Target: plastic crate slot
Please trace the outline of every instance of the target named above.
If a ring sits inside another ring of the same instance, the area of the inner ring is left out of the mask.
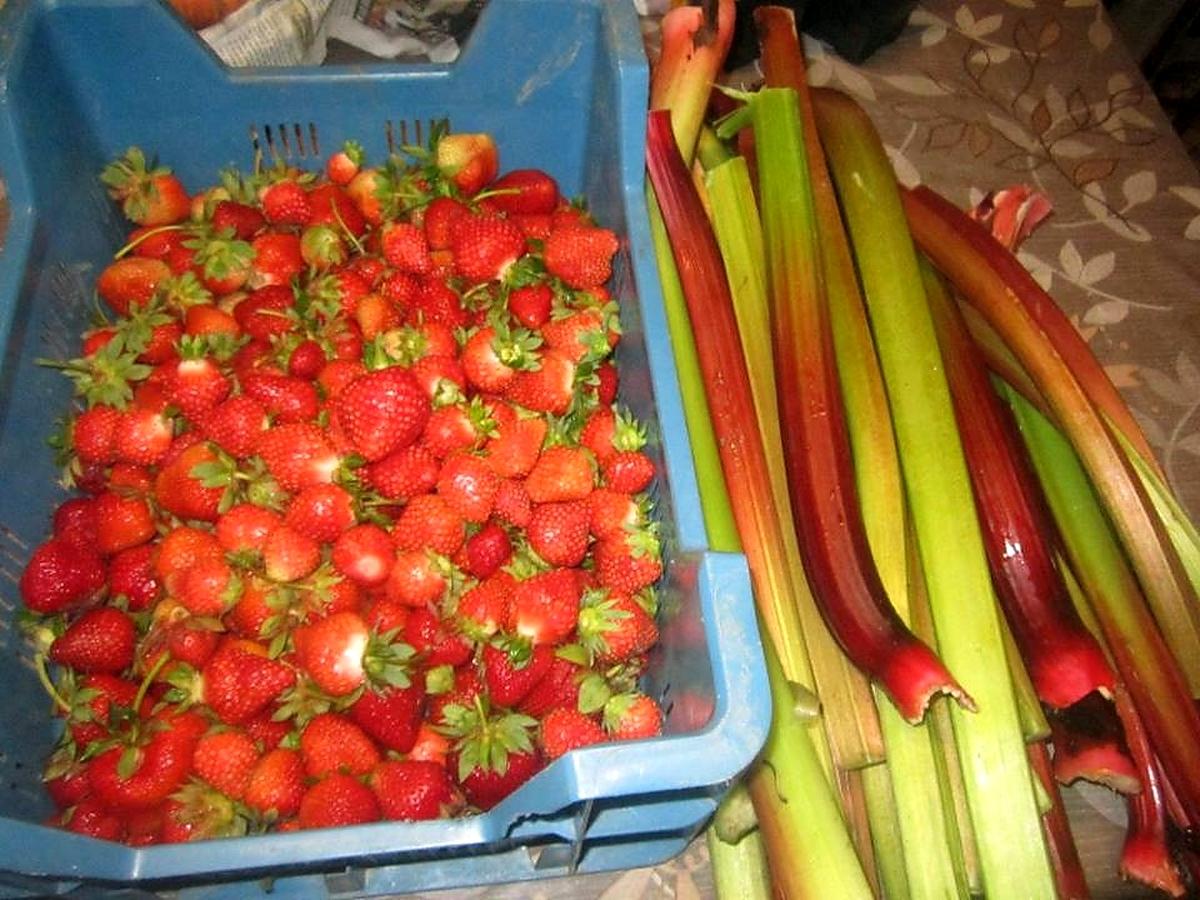
[[[303,123],[295,121],[290,123],[283,122],[273,125],[265,122],[261,127],[254,125],[249,126],[250,141],[255,160],[268,155],[277,160],[319,158],[320,152],[318,129],[314,122]]]
[[[447,133],[450,129],[450,121],[448,116],[432,118],[423,123],[420,119],[385,120],[384,126],[386,145],[390,156],[402,153],[406,147],[423,147],[430,136],[440,130]]]

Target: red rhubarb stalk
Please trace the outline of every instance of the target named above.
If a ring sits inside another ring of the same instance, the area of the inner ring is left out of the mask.
[[[1048,542],[1053,532],[1009,412],[996,396],[983,360],[942,280],[929,266],[923,266],[923,276],[947,374],[984,539],[987,558],[1000,601],[1039,699],[1050,708],[1065,709],[1094,691],[1110,694],[1116,677],[1097,641],[1080,619],[1051,556]]]
[[[1131,795],[1141,790],[1139,770],[1125,745],[1122,725],[1110,701],[1096,694],[1067,709],[1053,712],[1047,716],[1051,731],[1051,742],[1054,748],[1053,771],[1058,783],[1069,784],[1081,779],[1106,786],[1119,793]]]
[[[1054,873],[1059,900],[1086,900],[1090,895],[1082,862],[1079,856],[1061,794],[1052,773],[1050,757],[1044,741],[1036,741],[1028,745],[1028,750],[1031,766],[1051,803],[1049,810],[1043,814],[1043,827]]]

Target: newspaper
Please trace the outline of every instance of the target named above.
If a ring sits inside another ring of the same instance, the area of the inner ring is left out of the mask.
[[[486,0],[252,0],[221,22],[202,30],[199,34],[228,66],[271,66],[316,65],[326,60],[329,39],[335,39],[377,58],[453,62]]]

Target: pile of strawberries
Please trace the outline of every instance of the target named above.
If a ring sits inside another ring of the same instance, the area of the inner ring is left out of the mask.
[[[657,636],[655,586],[663,567],[647,491],[655,475],[643,428],[617,400],[618,310],[605,287],[619,242],[540,169],[500,171],[489,135],[438,133],[428,144],[369,167],[353,142],[327,159],[320,174],[283,165],[222,174],[219,184],[194,195],[135,148],[108,166],[101,178],[135,228],[95,284],[108,318],[84,334],[79,358],[52,363],[73,379],[79,407],[56,440],[72,493],[53,513],[52,534],[34,550],[19,582],[39,670],[65,728],[45,767],[45,784],[58,809],[54,825],[137,845],[393,819],[416,820],[488,810],[554,758],[578,746],[658,735],[662,710],[636,686]]]

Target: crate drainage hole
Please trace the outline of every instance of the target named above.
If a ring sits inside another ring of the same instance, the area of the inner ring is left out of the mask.
[[[450,131],[450,123],[447,116],[439,119],[431,119],[426,123],[416,119],[412,120],[385,121],[385,137],[389,154],[395,155],[407,147],[423,147],[430,136],[438,130],[445,132]]]
[[[321,154],[317,126],[311,122],[305,124],[294,122],[289,124],[281,123],[276,125],[264,124],[260,128],[252,124],[249,129],[249,137],[256,158],[269,154],[276,159],[305,158],[319,158]]]

